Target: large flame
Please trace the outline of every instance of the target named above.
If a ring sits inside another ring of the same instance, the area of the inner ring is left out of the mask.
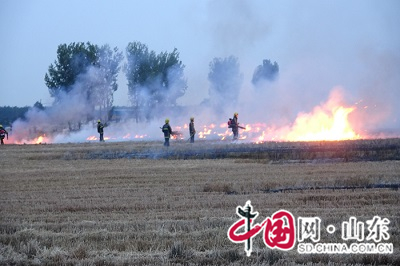
[[[348,115],[355,110],[355,107],[346,107],[342,105],[342,90],[333,90],[327,102],[316,107],[315,107],[311,113],[302,113],[298,115],[289,133],[286,135],[285,140],[292,141],[309,141],[332,140],[344,140],[359,139],[360,135],[355,133],[348,119]]]
[[[348,115],[356,109],[355,107],[346,107],[343,103],[341,90],[332,90],[332,92],[327,102],[317,106],[309,113],[299,113],[292,126],[277,127],[260,122],[243,125],[246,129],[240,129],[240,135],[239,140],[246,140],[257,143],[261,143],[267,141],[294,141],[349,140],[361,138],[360,134],[356,133],[348,119]],[[218,129],[213,123],[208,126],[204,125],[198,135],[199,139],[212,138],[216,139],[216,135],[221,140],[231,139],[233,134],[227,127],[227,123],[221,123]]]
[[[316,108],[312,114],[302,114],[298,116],[292,129],[286,136],[286,140],[291,141],[308,141],[331,140],[347,140],[360,138],[360,136],[354,132],[348,120],[348,115],[356,108],[352,107],[346,107],[340,106],[334,108],[331,112],[323,110],[320,108]]]

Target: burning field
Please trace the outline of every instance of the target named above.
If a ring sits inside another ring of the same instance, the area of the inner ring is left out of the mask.
[[[97,142],[31,145],[3,145],[0,152],[2,167],[0,201],[0,265],[146,265],[179,264],[202,265],[319,264],[342,265],[376,264],[396,265],[400,263],[399,251],[400,243],[399,232],[400,139],[340,141],[240,143],[233,144],[229,141],[200,140],[193,144],[180,140],[172,141],[170,148],[164,148],[161,141]],[[364,221],[377,216],[389,219],[389,241],[394,247],[393,254],[299,254],[296,248],[289,251],[273,250],[265,246],[261,234],[253,239],[253,253],[247,258],[243,243],[233,244],[227,237],[228,228],[239,219],[236,213],[236,206],[243,206],[250,199],[261,220],[281,209],[289,210],[295,217],[319,217],[321,221],[321,240],[328,242],[343,242],[340,233],[328,234],[325,229],[329,225],[339,226],[351,217]]]
[[[299,112],[291,121],[282,117],[281,122],[271,121],[267,119],[260,119],[258,114],[245,112],[240,117],[239,142],[244,143],[261,143],[273,141],[285,142],[308,141],[324,141],[370,139],[383,138],[396,138],[400,136],[399,129],[385,130],[377,130],[376,125],[377,114],[375,108],[367,105],[361,100],[351,105],[345,103],[342,90],[334,89],[327,100],[306,112]],[[38,110],[34,108],[27,113],[25,120],[18,120],[13,124],[7,143],[16,144],[35,144],[96,142],[100,139],[96,129],[97,120],[84,124],[79,123],[73,127],[70,121],[86,115],[79,113],[65,117],[60,113],[63,108],[57,108],[46,110]],[[162,138],[160,127],[164,122],[165,117],[160,117],[154,121],[137,123],[131,119],[120,121],[106,121],[105,133],[104,137],[106,141],[118,142],[127,141],[153,141]],[[190,111],[195,114],[196,138],[202,140],[224,141],[232,139],[233,133],[227,124],[228,114],[211,112],[208,108],[196,108]],[[184,117],[179,113],[170,114],[172,129],[178,134],[172,137],[178,140],[185,140],[189,137],[188,128],[189,117]],[[271,117],[279,117],[279,112],[274,112]],[[264,109],[259,113],[265,113]],[[367,127],[373,125],[372,129]]]

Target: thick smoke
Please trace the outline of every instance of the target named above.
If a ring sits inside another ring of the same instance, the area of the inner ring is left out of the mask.
[[[236,56],[242,56],[247,49],[251,49],[257,42],[266,38],[270,30],[270,26],[266,21],[265,15],[261,13],[261,10],[257,10],[251,2],[238,0],[223,0],[221,1],[210,1],[208,7],[209,16],[208,18],[210,30],[213,38],[213,51],[215,56],[215,52],[224,57],[234,54]]]
[[[340,104],[346,107],[356,107],[348,116],[353,128],[364,136],[371,137],[400,136],[400,107],[399,103],[400,65],[398,50],[387,50],[376,46],[377,41],[362,33],[348,35],[349,29],[360,30],[365,26],[354,21],[353,10],[345,10],[340,24],[330,20],[331,16],[323,17],[331,9],[330,5],[318,3],[319,14],[308,10],[307,5],[298,4],[300,12],[282,9],[282,22],[288,27],[287,32],[281,29],[283,34],[278,45],[286,47],[285,58],[292,57],[290,61],[280,61],[279,54],[274,58],[274,45],[263,41],[269,38],[271,32],[278,30],[261,11],[255,10],[256,6],[245,1],[217,1],[209,4],[209,24],[213,34],[213,50],[209,55],[220,56],[227,56],[231,54],[238,56],[244,76],[238,101],[234,107],[224,103],[220,107],[230,115],[239,111],[241,123],[265,123],[280,132],[280,128],[293,127],[300,113],[312,113],[316,106],[324,106],[331,94],[336,92],[339,86],[343,96]],[[273,82],[261,82],[256,85],[249,83],[256,67],[265,59],[270,59],[279,63],[279,78]],[[253,47],[257,47],[261,43],[266,44],[265,57],[256,62],[250,62]],[[379,12],[375,18],[377,27],[396,27],[392,21],[386,21]],[[218,113],[210,113],[204,110],[205,115],[201,119],[223,121],[227,120]],[[339,15],[342,10],[342,4],[336,4],[332,12]],[[398,47],[398,38],[393,36],[393,47]],[[370,19],[361,14],[360,20]]]
[[[164,124],[165,118],[170,117],[174,123],[176,132],[182,129],[176,126],[187,124],[188,117],[184,114],[186,109],[174,106],[176,97],[184,94],[185,86],[180,68],[171,67],[167,73],[168,89],[167,91],[161,78],[155,78],[148,82],[145,87],[138,87],[139,98],[145,102],[152,97],[151,92],[155,92],[159,105],[142,105],[140,109],[132,108],[125,108],[119,111],[117,119],[115,116],[116,112],[112,112],[112,91],[110,90],[107,73],[102,68],[89,66],[84,74],[79,75],[75,84],[59,93],[55,102],[52,106],[44,109],[32,108],[26,113],[25,118],[15,121],[12,126],[12,141],[16,143],[32,143],[40,136],[44,137],[43,142],[61,143],[70,142],[85,142],[98,138],[97,128],[97,120],[100,119],[105,125],[105,139],[109,141],[145,140],[152,140],[159,139],[162,134],[160,127]],[[138,120],[137,116],[143,118]]]
[[[24,142],[45,135],[48,137],[53,137],[59,135],[64,135],[81,130],[83,125],[95,118],[104,118],[109,110],[100,108],[94,108],[97,106],[107,106],[106,101],[110,99],[110,95],[108,95],[105,86],[105,76],[101,69],[94,67],[88,67],[87,71],[78,77],[76,83],[67,90],[63,90],[57,94],[57,99],[53,105],[42,110],[34,107],[28,110],[24,119],[20,119],[14,122],[12,126],[13,132],[13,139],[17,142]]]
[[[389,135],[393,135],[400,134],[400,104],[399,106],[400,92],[399,86],[400,82],[400,56],[392,53],[384,53],[378,54],[370,52],[363,57],[364,68],[362,79],[359,85],[358,95],[357,112],[355,112],[353,122],[356,126],[373,134],[385,132]]]

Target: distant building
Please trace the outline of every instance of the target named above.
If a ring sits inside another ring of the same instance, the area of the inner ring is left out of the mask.
[[[117,122],[124,121],[135,118],[137,113],[136,110],[136,108],[132,107],[114,107],[110,110],[109,115],[109,120]]]

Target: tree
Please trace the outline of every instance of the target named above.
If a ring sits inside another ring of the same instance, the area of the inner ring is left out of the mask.
[[[208,75],[208,79],[210,83],[209,93],[211,105],[219,111],[222,111],[221,108],[226,107],[233,107],[237,102],[239,94],[243,79],[243,76],[240,72],[240,66],[237,57],[232,56],[225,58],[214,58],[210,65],[210,71]]]
[[[136,110],[136,120],[137,122],[144,117],[148,120],[152,119],[153,114],[155,110],[173,106],[176,106],[176,99],[183,96],[187,88],[187,82],[184,76],[184,66],[179,59],[179,54],[176,48],[171,53],[163,52],[157,55],[154,51],[150,51],[146,45],[139,42],[128,43],[126,50],[127,58],[127,63],[125,67],[125,72],[128,82],[128,87],[131,103]]]
[[[100,111],[100,115],[104,120],[106,115],[111,109],[113,105],[113,94],[118,88],[117,81],[117,77],[120,70],[120,64],[123,58],[122,52],[119,52],[117,48],[112,49],[107,45],[102,45],[98,50],[98,58],[95,66],[90,68],[94,75],[90,75],[89,84],[90,88],[89,90],[91,93],[89,98],[93,105],[98,107]]]
[[[148,103],[145,86],[148,80],[152,78],[151,75],[151,70],[150,61],[154,61],[156,56],[154,52],[149,52],[148,47],[145,45],[138,42],[129,43],[126,49],[127,59],[127,63],[125,67],[125,71],[126,77],[128,81],[128,87],[130,98],[131,104],[136,110],[136,120],[138,120],[140,116],[140,110],[145,107]]]
[[[41,102],[42,101],[37,101],[33,106],[33,107],[38,109],[39,110],[45,110],[45,108]]]
[[[81,111],[79,118],[83,116],[94,116],[94,112],[96,108],[100,110],[100,115],[104,120],[109,109],[111,109],[113,102],[113,94],[118,88],[116,81],[120,67],[119,65],[123,58],[122,53],[116,48],[112,49],[107,45],[100,46],[95,45],[89,43],[80,43],[62,44],[58,46],[57,53],[57,60],[49,66],[48,73],[45,74],[45,81],[46,85],[49,89],[51,96],[55,98],[55,103],[61,105],[67,102],[73,109],[79,106],[86,106]]]
[[[255,70],[253,74],[252,83],[255,85],[261,81],[264,80],[270,81],[274,81],[277,77],[279,73],[279,67],[276,61],[272,64],[270,60],[263,60],[263,64],[258,66]]]
[[[60,100],[61,91],[67,93],[71,91],[79,75],[85,74],[89,65],[95,65],[97,58],[97,53],[98,47],[89,43],[80,43],[62,44],[58,46],[57,53],[57,60],[49,66],[48,73],[45,74],[45,81],[46,85],[49,89],[50,95],[55,98],[56,101]]]
[[[154,88],[153,95],[153,100],[158,103],[164,106],[176,106],[176,100],[184,95],[187,88],[187,82],[184,77],[184,73],[183,71],[185,67],[179,59],[179,54],[176,48],[171,53],[165,52],[160,53],[156,58],[156,67],[155,76],[160,78],[160,83],[158,88]]]

